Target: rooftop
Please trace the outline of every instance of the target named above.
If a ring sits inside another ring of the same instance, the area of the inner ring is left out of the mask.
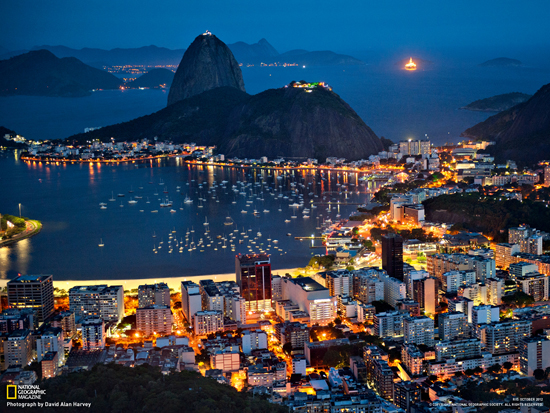
[[[240,254],[235,257],[239,260],[239,261],[241,265],[246,264],[250,265],[258,262],[265,261],[270,262],[270,256],[267,254]]]
[[[328,289],[324,287],[320,284],[311,278],[309,277],[298,277],[300,278],[296,278],[289,280],[291,281],[297,285],[301,286],[303,290],[310,291],[317,291],[326,290]]]
[[[76,286],[70,289],[68,293],[98,293],[105,292],[111,290],[115,290],[122,289],[122,286],[108,286],[104,284],[102,285],[80,286]]]
[[[30,333],[30,330],[26,329],[20,329],[13,331],[9,336],[10,340],[12,338],[18,339],[19,338],[23,338],[27,337]]]
[[[49,278],[51,281],[52,275],[23,275],[18,277],[17,277],[9,281],[8,284],[26,283],[29,282],[39,282],[41,283],[47,281]]]

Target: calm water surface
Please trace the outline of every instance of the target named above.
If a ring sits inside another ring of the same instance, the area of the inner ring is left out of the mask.
[[[0,183],[3,195],[0,199],[0,212],[16,214],[21,203],[23,216],[40,219],[44,226],[42,232],[33,238],[0,249],[0,278],[11,278],[20,273],[52,273],[59,280],[121,279],[178,277],[233,272],[235,254],[264,251],[272,255],[273,268],[288,268],[306,265],[311,255],[324,252],[323,248],[310,248],[313,242],[294,240],[296,236],[319,234],[319,227],[325,220],[346,217],[368,199],[367,188],[359,182],[360,174],[290,172],[278,179],[280,172],[245,169],[198,166],[192,167],[176,159],[138,164],[112,165],[92,165],[82,164],[58,165],[21,162],[12,151],[0,153]],[[327,201],[339,201],[349,204],[330,208]],[[172,202],[172,207],[164,208],[159,205],[167,199]],[[303,199],[304,207],[289,206]],[[234,225],[224,225],[229,216]],[[194,202],[185,203],[186,196]],[[104,247],[97,246],[102,240]],[[106,209],[99,207],[104,202]],[[133,198],[137,203],[129,203]]]

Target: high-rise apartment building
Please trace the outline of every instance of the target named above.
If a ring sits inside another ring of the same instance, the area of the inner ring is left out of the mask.
[[[421,401],[421,386],[417,383],[409,381],[402,381],[395,384],[394,389],[394,404],[408,413],[412,412],[411,411],[411,407]]]
[[[283,347],[286,343],[290,343],[292,347],[292,354],[304,354],[304,349],[305,343],[309,342],[310,329],[306,324],[287,321],[283,323],[279,323],[275,325],[275,336]]]
[[[265,254],[248,254],[244,255],[238,254],[235,259],[236,278],[241,294],[245,299],[247,310],[252,311],[263,311],[272,309],[271,263],[269,255]]]
[[[481,356],[481,343],[479,339],[473,338],[468,339],[456,340],[445,340],[435,343],[436,361],[443,361],[449,359],[468,359]]]
[[[52,275],[22,275],[7,282],[8,305],[13,308],[21,309],[30,308],[34,309],[39,323],[44,322],[54,311],[53,279]]]
[[[430,347],[434,345],[434,320],[425,316],[414,317],[408,316],[403,318],[403,326],[404,344],[413,344],[418,345],[422,344]]]
[[[329,290],[318,283],[309,277],[300,277],[296,278],[283,278],[283,296],[284,300],[290,300],[290,302],[298,307],[297,309],[308,314],[311,324],[326,325],[334,320],[336,316],[336,298],[329,295]],[[300,321],[294,320],[290,319],[290,321]]]
[[[412,281],[413,292],[412,297],[414,301],[419,303],[421,309],[423,309],[425,313],[430,314],[435,314],[436,310],[437,302],[437,280],[433,277],[428,277],[421,279]]]
[[[75,286],[69,290],[69,300],[70,310],[75,313],[75,317],[98,317],[107,322],[120,322],[124,316],[124,292],[122,286],[93,285],[94,286]]]
[[[379,273],[378,269],[363,270],[357,270],[353,272],[353,297],[360,301],[367,304],[376,301],[384,300],[384,282],[378,278]]]
[[[531,332],[532,324],[530,320],[516,320],[514,321],[498,322],[479,326],[478,335],[484,345],[485,345],[485,350],[493,354],[500,354],[518,351],[521,339],[531,336]]]
[[[351,296],[353,287],[353,274],[349,271],[345,269],[341,269],[327,272],[326,275],[327,288],[328,288],[331,296]]]
[[[65,363],[64,340],[64,336],[62,328],[57,327],[50,327],[41,332],[40,336],[36,338],[36,345],[37,361],[40,362],[43,358],[46,353],[51,352],[58,352],[58,360],[61,366]]]
[[[199,280],[199,289],[201,296],[201,300],[202,310],[224,311],[224,297],[220,292],[216,284],[213,280],[208,279],[204,280]]]
[[[469,337],[469,328],[467,315],[461,312],[448,312],[439,315],[438,322],[439,339],[444,340],[463,339]]]
[[[403,238],[394,233],[389,233],[389,234],[382,236],[382,268],[387,272],[389,276],[402,281],[404,280],[403,267]]]
[[[255,330],[253,331],[247,330],[243,332],[242,338],[242,350],[244,354],[249,354],[253,351],[251,350],[267,349],[267,333],[262,330]]]
[[[407,291],[405,283],[401,280],[391,277],[386,274],[381,274],[380,279],[384,284],[384,300],[392,306],[395,307],[398,301],[402,300],[407,298]]]
[[[532,272],[519,277],[517,277],[517,281],[521,288],[523,292],[533,297],[534,301],[545,301],[549,299],[549,283],[550,277],[547,275],[541,274],[537,272]]]
[[[386,312],[378,313],[374,315],[374,326],[375,334],[382,338],[387,337],[398,337],[403,335],[403,320],[406,315],[397,311],[393,311],[391,312]]]
[[[22,367],[26,366],[30,363],[32,355],[32,342],[30,329],[25,329],[23,330],[16,330],[9,334],[3,343],[4,363],[5,370],[11,366],[18,366]]]
[[[503,279],[497,278],[488,278],[484,281],[487,287],[487,304],[491,305],[498,306],[502,304],[502,297],[504,294],[504,289],[505,283]]]
[[[475,271],[470,270],[468,271],[451,271],[444,273],[442,278],[443,282],[442,288],[444,292],[450,293],[457,292],[460,287],[475,283],[476,281],[476,275]]]
[[[198,311],[194,316],[194,331],[195,335],[206,335],[211,333],[215,333],[223,330],[224,325],[223,316],[223,312],[219,311]]]
[[[137,330],[142,331],[147,335],[151,335],[155,334],[162,335],[170,334],[172,331],[172,313],[169,306],[161,305],[152,305],[145,307],[136,309],[136,324]]]
[[[472,323],[472,313],[474,305],[474,301],[465,297],[458,296],[448,300],[448,312],[461,312],[467,315],[468,323]]]
[[[170,289],[166,283],[157,283],[155,284],[150,284],[140,285],[138,288],[138,299],[139,307],[142,308],[153,305],[167,306],[171,306],[170,295]]]
[[[182,281],[181,284],[182,310],[189,325],[192,326],[193,324],[193,316],[198,312],[202,310],[202,298],[200,292],[200,287],[195,283],[191,281]]]
[[[55,314],[52,320],[52,327],[58,327],[62,329],[65,337],[72,337],[77,332],[76,327],[75,316],[73,312],[69,311],[62,311],[62,312]]]
[[[512,257],[516,254],[520,253],[520,249],[519,245],[510,243],[501,243],[496,245],[495,252],[495,256],[496,266],[506,271],[512,262],[513,263]]]
[[[414,140],[410,139],[408,140],[403,140],[399,142],[399,151],[403,156],[408,155],[416,156],[417,155],[421,155],[425,156],[431,154],[431,143],[429,139],[423,140]]]
[[[478,306],[474,306],[472,310],[472,322],[474,325],[487,324],[500,321],[500,308],[497,306],[483,305]]]
[[[90,351],[93,350],[101,350],[105,348],[106,339],[105,330],[105,324],[103,320],[99,317],[86,317],[82,323],[82,349]]]
[[[521,373],[530,376],[534,376],[534,371],[538,369],[545,370],[550,366],[550,340],[545,337],[526,337],[521,340],[519,345],[520,359],[520,369]]]
[[[526,262],[520,261],[522,262],[511,263],[508,268],[508,271],[511,279],[515,280],[519,277],[525,276],[526,274],[538,272],[538,266],[533,263]]]

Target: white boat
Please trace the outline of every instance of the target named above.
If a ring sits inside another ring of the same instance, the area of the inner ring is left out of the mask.
[[[103,205],[99,208],[102,209],[107,209],[107,206]]]
[[[100,239],[100,243],[97,245],[100,247],[104,247],[104,243],[103,243],[102,239]]]
[[[269,210],[265,209],[264,208],[263,213],[269,213]]]
[[[247,211],[245,210],[241,210],[241,213],[246,214],[247,214]]]
[[[286,218],[285,223],[289,223],[292,221],[288,219],[287,220]]]
[[[153,210],[150,212],[154,213],[158,213],[158,210]]]
[[[205,217],[205,222],[203,224],[204,226],[208,226],[209,224],[207,220],[207,217]]]
[[[190,199],[187,195],[184,200],[184,203],[189,204],[194,202],[192,201],[194,200]]]
[[[113,191],[112,194],[111,199],[108,200],[112,202],[115,201],[114,194],[114,193]]]
[[[234,222],[230,216],[226,217],[226,219],[224,223],[224,225],[233,225]]]
[[[127,202],[130,204],[137,204],[135,203],[139,202],[134,199],[131,199]]]
[[[173,203],[171,202],[173,201],[168,200],[168,197],[165,202],[161,203],[160,202],[160,207],[171,207]]]
[[[169,211],[172,213],[176,213],[176,210],[172,209]]]

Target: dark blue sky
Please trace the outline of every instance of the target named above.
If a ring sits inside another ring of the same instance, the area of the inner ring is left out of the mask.
[[[278,0],[211,0],[193,1],[181,0],[159,1],[143,0],[88,1],[68,0],[1,0],[0,5],[0,46],[10,50],[25,49],[37,45],[64,45],[77,48],[88,47],[110,48],[121,47],[136,47],[153,44],[170,48],[186,48],[195,37],[207,28],[228,44],[240,40],[252,43],[265,36],[280,52],[299,47],[312,50],[331,49],[337,51],[373,50],[469,48],[498,50],[548,47],[550,43],[550,2],[546,0],[466,0],[462,1],[436,0],[399,1],[383,0],[298,1]]]

